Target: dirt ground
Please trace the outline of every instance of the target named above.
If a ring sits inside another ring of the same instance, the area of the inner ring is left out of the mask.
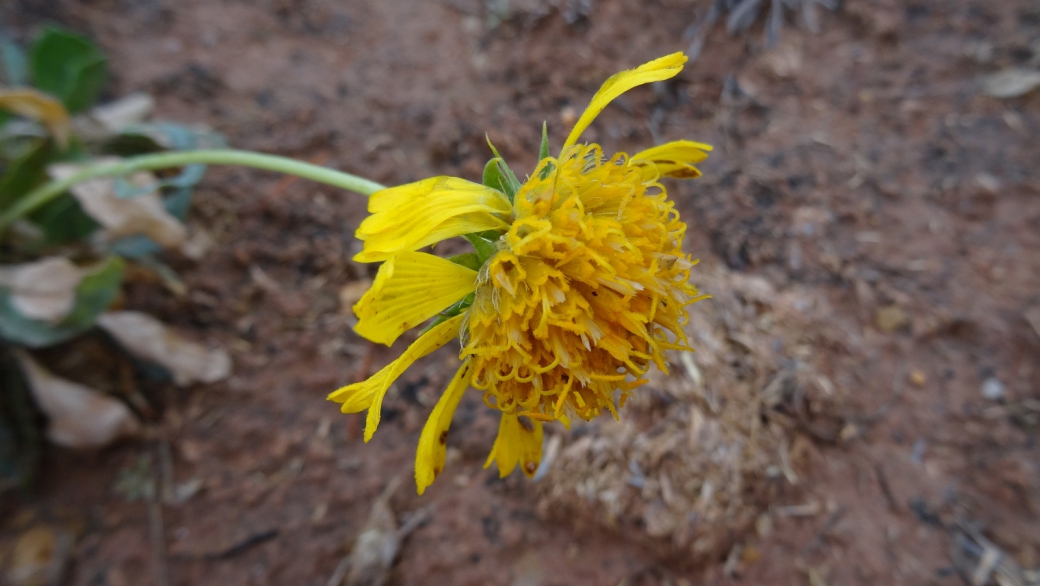
[[[838,12],[823,12],[821,34],[788,25],[777,48],[764,51],[760,26],[739,38],[714,29],[699,58],[671,83],[631,92],[604,113],[585,138],[630,153],[660,141],[687,138],[717,145],[699,180],[668,185],[690,230],[685,249],[702,258],[693,280],[717,298],[694,305],[695,319],[747,335],[693,336],[707,391],[683,404],[683,414],[713,397],[733,406],[741,398],[719,380],[764,393],[789,373],[801,397],[787,416],[790,443],[776,446],[784,474],[763,475],[742,524],[722,515],[728,533],[701,557],[643,517],[603,521],[603,497],[575,506],[565,465],[537,483],[482,469],[496,426],[476,395],[466,397],[452,427],[453,462],[423,498],[410,489],[411,462],[424,417],[454,368],[448,349],[411,368],[384,405],[384,424],[369,445],[361,444],[356,418],[341,415],[325,394],[373,372],[397,352],[372,347],[354,334],[339,291],[371,276],[372,269],[350,261],[365,202],[355,194],[244,169],[212,168],[197,193],[191,224],[210,232],[218,246],[200,263],[170,259],[190,288],[181,298],[142,277],[127,288],[125,306],[154,313],[194,338],[231,349],[236,371],[227,382],[183,391],[149,386],[158,439],[129,442],[87,455],[49,448],[41,481],[31,494],[5,496],[0,506],[0,549],[36,522],[58,523],[75,534],[66,582],[79,585],[218,584],[326,584],[361,531],[379,494],[398,475],[406,482],[389,501],[399,520],[421,520],[403,541],[388,584],[627,584],[962,584],[966,534],[982,535],[1024,569],[1040,565],[1040,93],[999,100],[982,94],[979,78],[1008,67],[1040,65],[1040,7],[1031,0],[849,0]],[[235,147],[290,155],[397,185],[440,173],[477,179],[488,156],[485,132],[517,171],[533,168],[543,119],[557,147],[597,86],[614,72],[689,46],[683,34],[705,1],[519,1],[499,20],[502,3],[473,0],[237,0],[13,0],[0,7],[0,18],[23,39],[51,21],[90,34],[112,57],[112,97],[140,89],[157,96],[159,117],[211,125]],[[115,487],[130,481],[145,457],[182,497],[164,506],[133,501]],[[652,383],[667,391],[697,373],[675,356],[673,373]],[[621,421],[559,435],[566,446],[625,420]],[[670,399],[633,408],[671,421]],[[637,493],[631,460],[623,480]]]

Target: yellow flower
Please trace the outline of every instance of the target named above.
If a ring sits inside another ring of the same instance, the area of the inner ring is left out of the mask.
[[[572,416],[590,419],[606,410],[615,416],[652,364],[666,371],[665,349],[690,350],[682,328],[688,319],[686,306],[705,297],[688,280],[695,261],[681,250],[686,227],[659,181],[664,177],[691,178],[701,175],[695,166],[712,147],[688,141],[671,142],[632,155],[619,153],[607,158],[597,144],[577,145],[578,138],[610,101],[633,87],[674,77],[687,59],[679,52],[612,76],[596,94],[566,140],[558,157],[550,157],[543,137],[542,158],[530,178],[521,185],[496,154],[485,170],[484,185],[452,177],[437,177],[375,193],[356,236],[365,243],[357,261],[383,263],[372,287],[353,308],[360,320],[355,330],[367,339],[389,345],[406,331],[434,317],[438,318],[401,356],[365,382],[345,386],[329,395],[347,414],[368,409],[364,438],[367,443],[378,426],[382,399],[390,385],[415,361],[459,336],[462,364],[434,408],[422,432],[416,454],[415,473],[419,495],[432,483],[445,464],[448,427],[463,393],[471,386],[482,392],[486,405],[501,411],[499,432],[485,467],[495,461],[503,477],[519,465],[526,475],[533,476],[541,458],[543,421],[561,420],[567,426]],[[478,252],[449,259],[415,251],[445,239],[466,235]]]

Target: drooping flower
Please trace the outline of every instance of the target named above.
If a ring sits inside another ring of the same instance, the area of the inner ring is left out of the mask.
[[[365,243],[356,260],[383,263],[371,288],[353,308],[359,319],[355,331],[369,340],[390,345],[404,332],[435,318],[422,335],[396,360],[365,381],[344,387],[328,395],[347,413],[368,410],[364,436],[366,443],[378,427],[382,400],[389,386],[415,361],[459,337],[461,365],[436,404],[420,436],[414,469],[420,495],[443,469],[451,417],[467,388],[483,392],[484,403],[501,412],[499,431],[485,466],[495,461],[502,477],[518,466],[532,477],[541,459],[543,422],[579,417],[588,420],[608,410],[614,417],[652,365],[667,371],[664,350],[691,350],[682,329],[688,318],[686,306],[705,297],[688,281],[694,261],[681,249],[686,228],[660,180],[700,176],[695,164],[705,159],[711,146],[688,141],[669,142],[630,156],[620,153],[607,157],[597,144],[578,144],[579,136],[615,97],[639,85],[669,79],[680,72],[687,58],[678,52],[615,75],[605,82],[568,136],[558,157],[549,156],[544,132],[539,165],[522,185],[497,154],[486,166],[483,185],[452,177],[436,177],[374,193],[356,236]],[[465,235],[477,252],[448,259],[417,251],[438,241]]]

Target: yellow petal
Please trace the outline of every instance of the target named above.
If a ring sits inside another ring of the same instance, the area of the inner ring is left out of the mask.
[[[345,413],[353,413],[368,409],[364,439],[365,443],[369,441],[377,428],[380,419],[381,403],[388,388],[411,364],[449,342],[458,335],[460,325],[466,314],[462,313],[436,326],[416,340],[400,357],[366,380],[339,389],[328,395],[327,399],[342,404],[341,411]]]
[[[372,286],[353,308],[360,321],[354,329],[360,335],[374,342],[390,345],[404,332],[428,319],[463,298],[475,289],[477,273],[471,269],[430,254],[415,252],[401,252],[391,257],[381,266]]]
[[[465,391],[469,387],[471,376],[471,368],[469,360],[465,360],[436,404],[425,424],[420,437],[416,455],[415,468],[415,476],[418,494],[422,495],[427,487],[431,485],[438,474],[442,471],[446,461],[446,446],[448,430],[454,413]]]
[[[496,462],[501,477],[508,476],[518,463],[526,476],[533,477],[541,460],[543,437],[543,427],[542,422],[526,418],[522,420],[515,414],[502,413],[498,434],[484,467],[489,467],[492,461]]]
[[[503,231],[509,227],[507,221],[513,208],[505,195],[491,188],[458,178],[442,176],[379,191],[371,196],[368,209],[371,215],[363,221],[356,233],[356,237],[364,242],[363,251],[354,257],[361,262],[372,262],[384,260],[396,252],[416,250],[444,239],[469,233],[490,230]]]
[[[33,89],[25,88],[0,90],[0,110],[5,110],[29,118],[36,120],[43,124],[54,137],[57,143],[63,148],[67,145],[71,124],[71,119],[65,107],[60,101],[53,97]]]
[[[689,178],[699,177],[702,173],[693,165],[704,160],[708,157],[707,152],[714,150],[711,145],[691,141],[681,140],[666,143],[643,151],[632,156],[630,160],[630,165],[643,167],[645,179],[651,180],[662,177]]]
[[[679,73],[687,59],[680,51],[657,59],[642,65],[635,69],[623,71],[612,76],[606,81],[595,95],[566,140],[561,151],[574,144],[583,132],[608,104],[623,93],[635,87],[649,83],[669,79]]]

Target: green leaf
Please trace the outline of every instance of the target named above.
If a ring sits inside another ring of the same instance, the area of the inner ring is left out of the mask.
[[[481,265],[478,253],[466,253],[464,254],[456,255],[448,258],[449,261],[479,272]]]
[[[24,86],[28,85],[27,65],[27,59],[23,50],[12,40],[6,36],[0,35],[0,66],[3,72],[3,79],[8,85],[15,86]]]
[[[46,166],[53,153],[53,143],[47,139],[34,139],[32,143],[14,160],[9,164],[0,180],[0,210],[4,209],[36,187],[47,181]]]
[[[545,158],[549,157],[549,146],[547,132],[547,123],[543,121],[542,136],[541,142],[539,150],[539,162]]]
[[[28,217],[43,230],[49,244],[58,245],[71,243],[84,239],[100,226],[89,216],[83,211],[78,202],[71,194],[66,193],[56,198]]]
[[[479,266],[481,266],[492,256],[497,252],[497,246],[494,240],[489,239],[479,234],[466,234],[464,236],[474,247],[478,256]]]
[[[68,340],[92,327],[97,317],[109,307],[118,295],[125,268],[124,262],[113,255],[105,264],[85,277],[76,288],[76,301],[71,313],[61,322],[53,325],[43,321],[28,318],[19,313],[12,303],[10,290],[0,287],[0,336],[14,343],[36,348],[48,346]]]
[[[118,294],[125,270],[125,261],[115,256],[111,256],[106,263],[83,279],[77,287],[76,292],[76,303],[72,311],[62,324],[85,329],[91,327],[98,316],[110,306]]]
[[[95,101],[107,78],[107,59],[100,49],[84,37],[52,27],[45,30],[30,49],[29,68],[33,83],[39,89],[60,98],[70,112],[78,112],[88,109]]]

